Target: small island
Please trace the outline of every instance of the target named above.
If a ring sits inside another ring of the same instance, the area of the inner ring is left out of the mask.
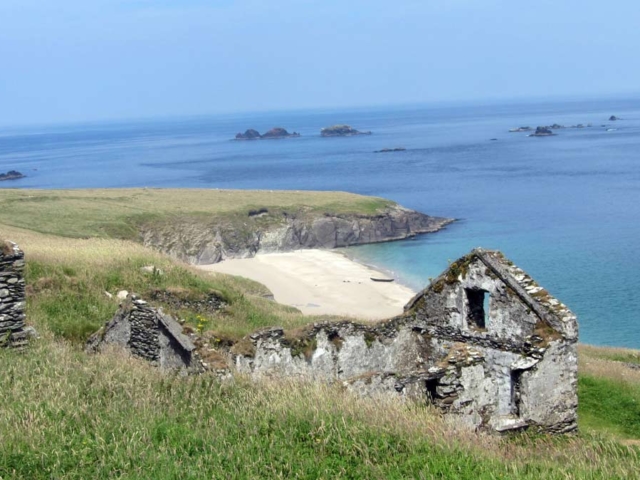
[[[344,137],[346,136],[367,135],[371,135],[371,132],[369,131],[362,132],[355,129],[348,125],[332,125],[334,126],[326,127],[321,129],[321,137],[333,137],[340,136]]]
[[[537,127],[535,132],[529,135],[531,137],[541,137],[552,136],[556,135],[550,128],[542,126],[538,126],[540,127]]]
[[[374,153],[382,153],[397,152],[406,151],[406,148],[402,147],[399,147],[395,148],[382,148],[384,149],[374,151]]]
[[[1,173],[0,176],[0,181],[11,180],[16,180],[21,179],[26,177],[25,175],[20,172],[13,170],[11,170],[6,173]]]
[[[613,115],[609,117],[609,121],[616,121],[620,119],[614,115]]]
[[[296,132],[290,133],[285,129],[281,127],[274,127],[265,133],[261,135],[257,130],[253,129],[248,129],[243,133],[239,133],[235,135],[235,140],[248,140],[271,139],[278,139],[287,138],[300,137],[300,134]]]
[[[523,126],[519,127],[510,129],[509,130],[510,133],[523,132],[531,131],[532,129],[531,127],[527,126]]]

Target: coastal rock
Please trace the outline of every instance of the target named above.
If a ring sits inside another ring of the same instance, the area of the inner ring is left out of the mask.
[[[0,176],[0,181],[12,180],[16,180],[27,177],[25,175],[19,172],[14,170],[11,170],[6,173],[1,173]]]
[[[369,135],[372,133],[369,131],[361,132],[355,129],[348,125],[340,124],[327,127],[321,129],[321,136],[324,137],[348,136],[365,135]]]
[[[518,132],[524,132],[531,131],[532,129],[531,127],[527,126],[523,126],[521,127],[520,127],[509,129],[509,132],[513,133]]]
[[[308,248],[334,248],[404,239],[418,234],[438,231],[455,220],[446,218],[432,217],[394,204],[381,213],[368,215],[358,214],[342,214],[324,215],[270,211],[265,213],[267,217],[260,215],[248,216],[242,230],[216,222],[208,223],[198,219],[185,217],[170,225],[156,224],[141,225],[140,230],[143,245],[151,247],[193,264],[211,264],[230,258],[247,258],[259,253],[289,251]]]
[[[275,127],[263,134],[261,138],[266,139],[276,139],[281,138],[298,137],[301,135],[297,132],[289,133],[286,129],[279,127]]]
[[[249,140],[260,139],[261,137],[260,133],[257,131],[253,129],[247,129],[244,134],[240,133],[236,134],[235,139],[238,140]]]
[[[400,147],[396,147],[398,148],[384,148],[380,150],[374,151],[374,153],[382,153],[397,152],[406,151],[406,148]]]
[[[609,117],[609,121],[616,121],[620,119],[614,115],[613,115]]]
[[[540,137],[553,136],[555,135],[550,128],[542,126],[539,126],[534,133],[529,135],[531,137]]]
[[[298,137],[301,135],[296,132],[290,133],[285,129],[281,127],[274,127],[262,135],[257,131],[253,129],[246,130],[244,134],[238,133],[235,138],[237,140],[247,140],[270,139],[276,139]]]

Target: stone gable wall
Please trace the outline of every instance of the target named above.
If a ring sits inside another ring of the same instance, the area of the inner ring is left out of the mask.
[[[113,318],[99,331],[90,338],[87,343],[87,350],[91,352],[98,352],[106,345],[117,345],[126,349],[133,355],[148,361],[164,369],[175,369],[189,371],[198,371],[201,367],[196,357],[195,347],[190,340],[183,334],[181,326],[171,317],[165,314],[134,295],[130,295],[123,303]]]
[[[236,370],[254,377],[278,375],[303,377],[324,381],[339,381],[349,388],[365,395],[390,394],[430,403],[472,428],[498,432],[528,428],[555,433],[568,433],[577,429],[577,323],[574,315],[496,252],[475,251],[456,262],[408,305],[403,315],[374,325],[367,325],[350,322],[319,323],[297,332],[287,332],[277,327],[251,334],[230,350]],[[478,302],[478,294],[488,300]],[[481,315],[474,317],[479,308]]]

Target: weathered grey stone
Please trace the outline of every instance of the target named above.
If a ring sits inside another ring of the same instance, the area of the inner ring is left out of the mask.
[[[202,367],[194,356],[195,346],[182,332],[182,328],[176,320],[169,316],[164,314],[161,309],[156,309],[148,305],[146,301],[138,298],[134,295],[129,295],[123,303],[113,318],[102,329],[91,336],[87,343],[87,350],[91,352],[98,352],[106,345],[118,345],[129,350],[133,355],[146,360],[164,369],[176,369],[189,372],[198,370]]]
[[[577,319],[571,312],[499,253],[478,249],[455,262],[406,306],[404,315],[375,325],[362,325],[350,322],[314,324],[292,338],[280,328],[266,329],[244,338],[253,347],[231,357],[238,371],[254,376],[273,375],[300,376],[326,381],[339,381],[365,395],[384,393],[422,399],[457,417],[471,428],[501,432],[530,427],[549,432],[564,433],[576,430],[577,388]]]
[[[225,226],[219,222],[208,224],[200,219],[185,217],[177,220],[180,224],[170,226],[150,223],[139,228],[143,244],[194,264],[209,264],[218,262],[224,259],[253,257],[258,251],[262,253],[310,248],[333,248],[402,239],[418,234],[438,231],[455,220],[430,216],[395,205],[387,208],[383,213],[371,215],[346,214],[342,215],[288,215],[283,212],[274,215],[270,222],[265,222],[263,217],[247,217],[248,231],[238,234],[237,228]]]
[[[26,347],[29,336],[25,332],[25,291],[22,273],[24,266],[24,254],[15,243],[0,240],[0,334],[1,338],[0,345],[16,348]]]

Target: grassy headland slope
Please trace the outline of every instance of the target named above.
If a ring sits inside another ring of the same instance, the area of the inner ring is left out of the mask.
[[[119,301],[109,296],[124,288],[147,298],[164,291],[154,302],[203,334],[214,364],[219,343],[228,344],[261,327],[279,325],[290,330],[319,320],[263,298],[269,292],[258,283],[222,275],[210,275],[132,241],[141,222],[213,213],[246,219],[246,209],[299,209],[297,195],[304,195],[308,211],[325,212],[330,204],[336,214],[375,215],[392,205],[383,200],[340,194],[274,193],[284,195],[265,207],[263,191],[251,202],[252,192],[194,192],[141,190],[68,192],[0,191],[0,238],[17,242],[26,253],[27,318],[40,334],[26,353],[0,350],[0,405],[0,478],[20,478],[488,478],[634,478],[640,470],[640,372],[640,351],[580,346],[580,434],[574,437],[554,438],[529,435],[499,438],[463,431],[424,406],[355,397],[337,386],[284,382],[219,384],[212,375],[182,378],[164,374],[115,350],[103,355],[86,355],[81,348],[85,339],[114,315]],[[201,311],[188,307],[214,294],[225,301],[225,308]],[[163,271],[161,275],[146,272],[140,268],[151,264]],[[207,204],[216,197],[217,206]]]
[[[265,290],[261,285],[222,275],[211,276],[131,241],[95,238],[72,239],[0,225],[0,238],[15,240],[26,251],[28,292],[27,315],[42,336],[24,353],[0,350],[0,401],[3,407],[0,424],[0,476],[4,478],[444,478],[475,479],[520,478],[543,479],[592,478],[634,478],[640,470],[640,372],[626,365],[638,363],[640,351],[580,347],[580,432],[578,436],[558,438],[529,435],[499,438],[463,431],[423,406],[355,397],[339,387],[280,381],[255,385],[241,380],[221,385],[210,375],[184,378],[163,374],[140,360],[132,359],[115,350],[103,355],[87,355],[80,350],[84,339],[115,313],[118,301],[107,296],[122,288],[146,296],[159,289],[192,301],[216,291],[229,304],[221,311],[197,312],[160,301],[155,302],[203,331],[215,354],[216,342],[231,341],[262,326],[281,325],[288,329],[318,320],[264,299]],[[165,271],[163,275],[150,275],[139,268],[151,264]]]
[[[136,239],[138,233],[137,226],[162,219],[166,221],[182,217],[209,217],[225,220],[237,216],[245,220],[249,211],[265,208],[275,211],[322,213],[372,215],[396,204],[392,201],[342,192],[265,191],[204,189],[163,189],[138,188],[130,189],[31,190],[0,189],[0,224],[8,225],[68,237],[91,237]]]
[[[57,190],[0,190],[0,223],[46,233],[70,237],[91,237],[128,239],[137,241],[192,263],[214,263],[225,258],[252,256],[259,251],[283,251],[301,248],[331,248],[399,239],[416,234],[437,231],[453,220],[430,216],[403,208],[389,200],[340,192],[212,190],[166,189],[144,189]]]

